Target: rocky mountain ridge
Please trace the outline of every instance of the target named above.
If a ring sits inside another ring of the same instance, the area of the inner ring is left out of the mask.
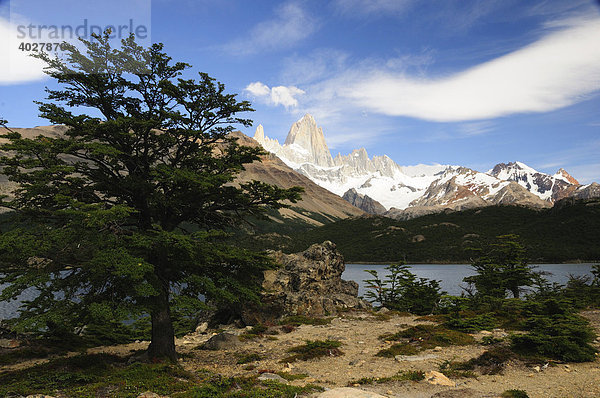
[[[262,126],[258,126],[254,137],[266,150],[275,154],[285,163],[317,184],[357,205],[369,213],[380,214],[381,209],[372,203],[380,204],[387,210],[386,215],[402,219],[446,210],[458,210],[500,204],[519,205],[536,208],[551,207],[555,201],[568,197],[590,198],[600,196],[599,189],[592,184],[582,185],[562,168],[553,175],[540,172],[520,162],[500,163],[486,173],[455,165],[429,165],[401,166],[385,155],[370,158],[365,148],[355,149],[348,155],[339,154],[332,158],[326,143],[324,133],[311,115],[307,115],[293,124],[283,145],[267,137]]]

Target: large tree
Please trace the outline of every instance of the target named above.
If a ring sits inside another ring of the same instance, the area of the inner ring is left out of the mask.
[[[27,287],[37,289],[35,297],[25,302],[14,326],[23,330],[67,333],[86,324],[136,318],[149,313],[152,327],[149,356],[176,359],[171,309],[175,304],[200,309],[205,301],[236,303],[258,298],[258,276],[271,265],[266,257],[226,245],[219,238],[225,228],[239,223],[243,216],[261,214],[267,208],[280,208],[299,199],[300,188],[283,189],[256,181],[236,184],[235,178],[245,164],[259,160],[263,152],[257,148],[239,146],[231,135],[235,124],[250,126],[252,122],[237,115],[251,110],[250,103],[225,92],[225,87],[203,72],[195,79],[181,78],[189,65],[171,60],[159,43],[147,48],[139,46],[131,36],[118,47],[111,46],[108,33],[83,42],[83,50],[67,44],[64,56],[36,55],[47,63],[46,73],[57,81],[58,89],[47,89],[47,102],[38,102],[41,115],[52,124],[67,126],[60,136],[42,135],[28,138],[7,128],[3,135],[1,169],[19,188],[1,204],[19,218],[4,224],[0,240],[0,283],[9,284],[0,295],[0,300],[16,299]]]

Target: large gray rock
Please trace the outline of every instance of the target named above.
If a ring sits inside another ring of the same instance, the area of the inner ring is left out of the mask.
[[[341,276],[345,269],[344,259],[332,242],[327,241],[321,244],[315,244],[311,246],[304,252],[292,254],[285,254],[281,252],[272,252],[270,256],[281,265],[279,269],[264,271],[262,303],[262,308],[253,307],[245,309],[243,316],[245,322],[250,324],[280,317],[284,315],[303,315],[313,317],[332,315],[336,313],[338,308],[355,308],[362,309],[369,308],[369,304],[358,298],[358,284],[353,281],[342,280]]]
[[[228,333],[220,333],[213,336],[207,341],[202,345],[202,349],[210,350],[214,350],[231,349],[236,348],[240,343],[239,338],[235,335]]]

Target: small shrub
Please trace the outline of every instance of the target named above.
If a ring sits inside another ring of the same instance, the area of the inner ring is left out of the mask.
[[[439,281],[422,278],[418,278],[410,271],[408,266],[401,262],[384,267],[389,273],[384,280],[379,278],[377,271],[373,270],[366,270],[374,278],[365,281],[367,290],[365,297],[373,302],[392,310],[405,311],[416,314],[423,315],[431,313],[436,309],[442,295]]]
[[[508,347],[495,347],[486,351],[478,357],[469,360],[465,362],[457,362],[449,363],[446,369],[449,371],[475,371],[485,375],[494,375],[502,372],[508,361],[518,358]]]
[[[395,344],[390,347],[386,349],[381,350],[375,355],[377,356],[391,358],[395,357],[397,355],[414,355],[418,354],[421,350],[419,347],[406,343],[401,343],[399,344]]]
[[[563,302],[556,299],[551,299],[540,302],[531,303],[528,310],[533,314],[528,316],[522,327],[530,333],[526,334],[518,334],[511,337],[513,349],[524,355],[556,359],[564,361],[579,362],[594,361],[597,350],[590,344],[596,336],[588,321],[580,316],[572,314],[573,309]]]
[[[486,346],[495,345],[505,340],[501,338],[497,338],[493,336],[485,336],[481,339],[480,344]]]
[[[478,315],[471,317],[466,317],[454,316],[444,323],[445,326],[451,329],[457,330],[468,333],[475,332],[482,330],[489,330],[495,328],[497,323],[495,317],[491,314],[487,313],[485,314]]]
[[[528,394],[524,390],[512,389],[511,390],[507,390],[502,393],[501,396],[503,398],[529,398]]]
[[[313,341],[307,340],[306,344],[290,348],[288,352],[295,354],[284,359],[280,362],[293,362],[297,360],[304,360],[304,361],[325,356],[340,356],[344,353],[338,348],[341,346],[341,342],[334,340],[317,340]]]
[[[350,386],[357,384],[361,385],[382,384],[395,381],[413,381],[417,382],[423,380],[425,376],[424,372],[420,371],[400,371],[399,373],[393,376],[377,378],[373,377],[364,377],[360,379],[353,381],[349,382]]]
[[[399,343],[378,352],[377,356],[390,357],[397,355],[414,355],[421,351],[439,346],[464,345],[473,344],[475,341],[473,337],[465,333],[447,329],[440,325],[417,325],[392,335],[383,335],[379,337],[383,339],[395,341],[406,339],[410,341]]]
[[[286,325],[299,326],[304,324],[307,325],[326,325],[331,323],[332,318],[315,318],[309,317],[302,315],[292,315],[294,316],[289,316],[282,319],[279,323],[281,325]]]
[[[288,381],[292,381],[304,379],[308,377],[308,374],[294,374],[286,372],[274,372],[278,375]]]
[[[260,355],[256,353],[248,353],[250,354],[245,354],[241,355],[238,359],[237,364],[246,364],[252,362],[260,361],[262,359]]]
[[[295,326],[291,325],[283,325],[282,324],[281,329],[284,333],[289,333],[293,332],[296,328]]]
[[[468,370],[462,370],[458,368],[461,368],[460,363],[451,362],[447,360],[440,364],[439,368],[441,373],[445,375],[450,378],[477,378],[476,374],[472,371]]]

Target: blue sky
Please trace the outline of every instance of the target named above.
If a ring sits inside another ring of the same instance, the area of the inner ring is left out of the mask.
[[[433,163],[458,164],[484,171],[501,162],[519,160],[550,174],[563,167],[582,182],[600,181],[600,3],[592,0],[441,0],[331,0],[254,1],[232,0],[106,0],[100,10],[32,0],[0,0],[0,49],[4,54],[15,46],[8,38],[15,20],[49,24],[95,17],[106,24],[114,20],[132,18],[149,26],[152,42],[163,42],[169,55],[193,65],[193,71],[204,71],[226,84],[227,89],[252,102],[256,110],[250,117],[265,128],[266,135],[283,141],[292,123],[309,111],[323,129],[333,155],[364,146],[371,156],[386,154],[401,164]],[[53,84],[39,72],[39,65],[20,65],[10,71],[0,65],[0,114],[16,127],[48,124],[37,117],[37,109],[33,101],[44,98],[44,87]]]

